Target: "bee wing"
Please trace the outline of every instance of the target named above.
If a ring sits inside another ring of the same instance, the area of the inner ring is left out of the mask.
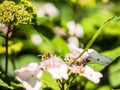
[[[90,59],[93,63],[95,63],[100,64],[105,66],[109,64],[112,60],[112,59],[106,56],[102,55],[101,55],[96,51],[92,49],[89,49],[88,52]]]

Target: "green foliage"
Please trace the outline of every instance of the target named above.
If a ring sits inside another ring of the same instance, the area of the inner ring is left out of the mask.
[[[56,51],[56,53],[60,54],[58,55],[62,55],[65,56],[68,52],[69,54],[69,49],[67,45],[63,39],[61,37],[57,36],[55,37],[54,38],[52,42],[54,47],[54,48]],[[58,43],[58,41],[59,41],[59,42]]]
[[[36,56],[38,55],[42,55],[44,53],[56,54],[61,57],[62,56],[63,58],[67,52],[68,54],[69,50],[67,44],[67,40],[69,36],[68,34],[68,30],[66,29],[66,25],[68,21],[73,20],[78,23],[83,27],[84,32],[84,36],[83,38],[79,38],[80,43],[84,46],[85,46],[95,33],[107,19],[111,18],[119,12],[119,3],[118,4],[113,0],[79,0],[62,0],[64,1],[56,0],[30,0],[34,2],[31,2],[27,0],[1,0],[0,9],[0,23],[5,24],[8,28],[9,24],[11,29],[16,25],[15,32],[13,32],[9,42],[9,46],[8,50],[10,56],[9,59],[8,71],[8,75],[10,79],[10,82],[14,82],[10,86],[5,83],[0,78],[0,86],[7,87],[5,88],[13,89],[12,86],[15,87],[22,87],[21,84],[16,84],[16,82],[13,78],[14,74],[14,70],[15,68],[19,68],[31,62],[40,62],[40,58]],[[120,25],[119,20],[115,21],[117,22],[113,22],[105,26],[102,31],[99,37],[97,37],[96,41],[93,43],[92,48],[97,49],[102,54],[111,58],[112,58],[113,62],[110,63],[110,65],[106,66],[99,65],[94,63],[89,63],[88,65],[92,67],[94,70],[101,71],[105,74],[102,79],[103,82],[97,85],[90,82],[85,79],[82,79],[78,76],[76,80],[74,80],[78,83],[74,83],[74,84],[71,90],[75,90],[77,86],[82,85],[81,89],[88,90],[110,90],[115,88],[119,88],[120,84],[119,75],[120,77],[120,67],[119,69],[120,63],[120,58],[119,60],[120,52],[120,29],[119,31]],[[59,16],[56,18],[52,18],[48,16],[40,17],[36,17],[36,13],[35,9],[32,4],[32,3],[36,2],[38,3],[40,2],[43,1],[41,5],[38,7],[41,7],[43,3],[45,3],[48,1],[53,3],[57,7],[59,12]],[[43,81],[43,85],[42,89],[48,89],[50,88],[54,90],[60,90],[56,82],[48,72],[44,73],[41,79],[39,79]],[[0,37],[0,69],[3,73],[5,70],[5,57],[4,55],[6,51],[5,50],[5,39]],[[36,45],[32,42],[31,37],[31,36],[35,34],[39,34],[43,41],[40,44]],[[53,29],[53,28],[57,26],[65,30],[66,36],[58,36]],[[106,4],[105,3],[105,2],[104,1],[111,2]],[[109,80],[108,79],[107,81],[105,76],[107,76]],[[18,25],[20,24],[27,24],[25,25]],[[1,32],[1,26],[0,28],[0,34]],[[119,2],[119,0],[117,0],[117,2]],[[36,20],[35,22],[32,20]]]
[[[111,87],[109,85],[105,85],[103,86],[102,86],[96,90],[111,90]]]
[[[9,89],[14,89],[12,87],[7,85],[4,81],[0,79],[0,86],[2,86]]]
[[[112,13],[106,10],[103,10],[99,11],[93,13],[95,14],[93,14],[88,17],[84,18],[81,22],[82,26],[84,27],[84,31],[85,35],[84,38],[85,36],[84,41],[88,41],[94,34],[99,27],[103,24],[103,22],[112,17],[114,15]],[[103,35],[104,33],[103,32],[107,30],[103,30],[102,33]],[[101,17],[102,14],[104,17]],[[106,27],[108,27],[107,25]]]
[[[45,89],[50,88],[54,90],[60,90],[60,88],[59,88],[57,83],[55,79],[53,79],[50,73],[46,72],[45,71],[40,79],[43,83],[43,85],[44,87],[42,88],[47,88]]]
[[[120,86],[120,77],[119,79],[120,73],[120,57],[118,57],[114,62],[111,66],[110,64],[109,71],[109,76],[110,84],[115,88]]]
[[[9,42],[8,53],[11,54],[20,52],[23,46],[22,42],[18,42],[14,44],[11,42]],[[0,54],[4,54],[6,51],[5,50],[5,46],[0,46]]]
[[[8,65],[9,63],[8,67],[9,69],[8,74],[9,76],[13,76],[14,75],[14,71],[12,70],[14,70],[14,66],[10,59],[9,58]],[[0,68],[1,68],[4,73],[5,71],[5,56],[0,56]]]
[[[37,54],[36,56],[27,54],[28,55],[23,55],[18,58],[16,62],[16,68],[21,68],[21,67],[26,65],[32,62],[39,62],[40,60],[41,59],[37,57]]]

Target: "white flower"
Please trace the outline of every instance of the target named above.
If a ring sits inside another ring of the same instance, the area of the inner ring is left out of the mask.
[[[58,16],[59,15],[59,11],[58,10],[55,6],[54,4],[50,3],[44,3],[42,4],[41,4],[39,8],[37,10],[37,15],[38,17],[42,17],[46,15],[47,15],[53,18]]]
[[[26,90],[39,90],[42,84],[40,80],[39,79],[42,75],[42,70],[41,72],[38,68],[38,64],[36,63],[30,63],[30,64],[24,67],[23,67],[19,70],[15,70],[15,74],[17,79],[21,82],[22,82]]]
[[[58,67],[53,67],[48,69],[48,73],[49,71],[52,75],[54,79],[59,79],[64,78],[66,81],[68,79],[67,68],[68,68],[67,65],[61,65]]]
[[[86,78],[95,83],[99,83],[100,82],[100,78],[103,77],[101,73],[93,70],[93,69],[86,65],[83,73],[82,72],[82,76],[86,77]]]
[[[37,34],[33,34],[31,37],[31,41],[36,45],[38,45],[42,43],[43,41],[41,37],[39,37],[41,36]]]
[[[67,23],[67,27],[69,31],[68,33],[71,35],[75,35],[77,37],[82,38],[84,34],[82,26],[80,24],[76,24],[74,21],[70,21]]]
[[[40,67],[43,71],[47,71],[51,73],[52,77],[55,79],[61,79],[62,78],[66,80],[68,79],[68,73],[67,75],[68,67],[60,58],[59,58],[55,56],[50,56],[50,57],[44,60],[40,63]]]

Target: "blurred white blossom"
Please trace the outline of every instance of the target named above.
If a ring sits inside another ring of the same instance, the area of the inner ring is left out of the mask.
[[[31,41],[36,45],[38,45],[42,43],[43,41],[42,37],[38,34],[33,34],[31,37]]]
[[[22,82],[26,90],[39,90],[40,89],[42,84],[40,80],[39,79],[42,75],[42,71],[38,68],[38,64],[36,63],[30,63],[29,65],[25,66],[18,70],[15,70],[15,74],[17,79],[21,82]]]
[[[37,15],[38,17],[42,17],[46,15],[47,15],[53,18],[58,16],[59,15],[59,11],[58,10],[55,6],[55,5],[49,2],[45,3],[40,4],[38,8],[37,9]]]
[[[67,36],[67,35],[64,29],[58,26],[55,26],[53,29],[55,34],[60,36],[64,36],[62,37],[66,36]]]
[[[70,36],[69,38],[68,36],[68,45],[70,48],[73,47],[77,47],[78,49],[79,45],[79,41],[78,38],[74,36]]]
[[[40,63],[40,67],[43,71],[47,71],[51,73],[52,77],[55,79],[61,79],[62,78],[66,80],[68,79],[68,73],[67,75],[68,70],[68,66],[59,58],[56,56],[51,56],[47,58]]]
[[[82,26],[79,24],[77,24],[73,21],[69,21],[66,25],[69,31],[67,32],[71,35],[73,35],[79,38],[82,38],[84,34],[84,32]]]

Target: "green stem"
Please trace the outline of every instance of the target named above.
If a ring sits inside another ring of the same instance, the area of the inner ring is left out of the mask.
[[[104,27],[111,22],[116,20],[120,19],[120,16],[117,16],[113,17],[107,20],[97,31],[92,38],[88,43],[85,48],[83,52],[81,53],[80,54],[75,60],[76,60],[84,54],[91,46],[99,35]]]

